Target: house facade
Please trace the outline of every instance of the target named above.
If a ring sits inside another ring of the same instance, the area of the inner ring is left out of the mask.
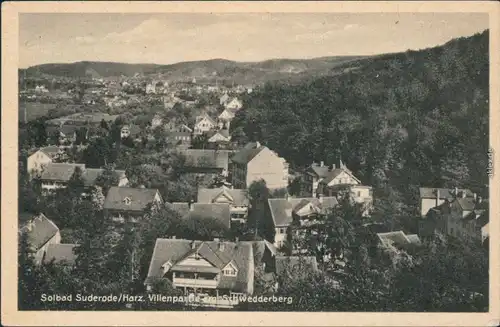
[[[104,214],[109,217],[114,221],[118,223],[132,222],[132,224],[151,212],[147,211],[149,210],[155,211],[163,205],[163,200],[158,190],[156,189],[139,188],[119,187],[111,187],[106,196],[103,206]]]
[[[434,188],[423,187],[419,188],[420,202],[420,211],[421,217],[425,217],[431,208],[438,207],[446,201],[451,202],[456,196],[462,194],[459,192],[465,192],[466,197],[473,198],[473,192],[468,189],[460,189],[456,188],[452,189],[444,188]]]
[[[252,295],[254,290],[254,277],[255,263],[252,242],[247,242],[195,241],[180,239],[156,239],[156,241],[145,284],[150,291],[155,280],[162,279],[167,279],[171,281],[174,287],[183,290],[184,294],[191,297],[199,305],[204,305],[214,307],[232,307],[239,303],[230,299],[224,300],[222,296],[243,295]]]
[[[208,142],[211,143],[227,143],[231,141],[231,137],[227,129],[221,129],[223,130],[219,130],[212,133],[212,135],[209,135]]]
[[[59,155],[60,149],[56,146],[50,146],[41,148],[27,158],[27,172],[31,175],[35,174],[37,175],[41,173],[45,166],[53,162],[55,158]]]
[[[278,248],[284,247],[289,235],[293,231],[297,236],[301,236],[301,229],[311,224],[316,223],[319,217],[326,214],[338,204],[336,197],[325,197],[321,196],[318,198],[294,198],[292,197],[268,199],[268,204],[275,230],[275,234],[274,245]]]
[[[217,124],[212,118],[207,115],[203,115],[196,117],[196,122],[194,128],[194,134],[196,135],[200,135],[204,133],[206,133],[212,130],[217,128]]]
[[[328,176],[329,171],[329,167],[325,165],[323,161],[318,164],[314,163],[305,169],[302,175],[301,182],[301,189],[302,193],[316,198],[318,188],[319,186],[319,182]]]
[[[39,265],[42,263],[48,248],[51,244],[59,244],[61,240],[61,237],[59,229],[54,223],[43,214],[39,214],[26,223],[20,230],[20,234],[26,233],[28,242],[32,253],[35,264]]]
[[[234,189],[223,186],[224,187],[212,189],[204,188],[199,188],[197,199],[198,203],[203,203],[207,204],[211,203],[226,204],[230,204],[230,217],[232,222],[246,223],[250,204],[247,190],[241,189]]]
[[[288,187],[288,163],[282,158],[268,148],[257,142],[248,144],[231,158],[232,166],[232,185],[237,188],[243,189],[247,188],[255,181],[264,180],[269,189],[280,189]]]

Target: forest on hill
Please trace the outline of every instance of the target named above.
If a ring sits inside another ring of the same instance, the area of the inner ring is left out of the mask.
[[[341,158],[365,184],[373,185],[379,198],[407,198],[418,193],[418,186],[438,187],[467,186],[480,193],[488,182],[487,172],[489,123],[489,56],[488,51],[489,31],[469,37],[456,39],[440,46],[423,50],[377,56],[355,61],[357,69],[341,74],[321,77],[296,84],[286,83],[269,83],[257,89],[245,99],[245,110],[240,111],[232,123],[235,138],[243,141],[258,140],[275,150],[296,168],[320,161],[333,165]],[[415,197],[405,202],[417,202]]]
[[[86,61],[73,63],[36,65],[20,71],[20,76],[25,73],[29,77],[49,77],[54,76],[71,78],[133,76],[137,74],[151,78],[159,78],[171,81],[185,81],[195,78],[200,82],[206,82],[215,83],[215,78],[220,82],[225,81],[238,84],[257,84],[269,81],[292,78],[296,80],[308,76],[327,74],[336,67],[345,65],[354,60],[357,60],[362,57],[339,56],[341,57],[327,57],[308,59],[275,59],[258,62],[239,62],[222,59],[215,59],[199,61],[183,62],[168,65],[148,64],[134,64],[107,62],[94,62]]]

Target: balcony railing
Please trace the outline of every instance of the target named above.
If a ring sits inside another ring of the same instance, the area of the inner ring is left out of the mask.
[[[218,282],[214,279],[209,280],[205,279],[182,278],[175,277],[173,281],[174,286],[181,287],[191,287],[216,288]]]

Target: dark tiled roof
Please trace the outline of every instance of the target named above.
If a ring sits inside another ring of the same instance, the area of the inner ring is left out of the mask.
[[[474,198],[468,197],[464,198],[457,198],[456,200],[457,202],[464,211],[470,211],[474,209],[476,205]]]
[[[70,180],[74,172],[76,167],[79,167],[82,171],[86,168],[84,164],[64,163],[48,163],[43,170],[41,176],[41,180],[48,181],[66,182]]]
[[[180,152],[186,157],[186,165],[190,167],[211,168],[228,169],[229,155],[229,151],[219,150],[188,149]]]
[[[260,145],[258,148],[256,143],[248,143],[243,149],[236,153],[231,157],[231,161],[234,162],[242,164],[246,164],[249,162],[262,151],[265,147],[265,146]]]
[[[230,208],[229,204],[220,204],[212,203],[208,204],[202,203],[193,203],[192,208],[189,212],[187,218],[195,217],[204,218],[213,218],[217,220],[227,227],[230,228],[231,219],[230,214]]]
[[[420,196],[421,198],[425,198],[436,199],[437,192],[439,189],[439,192],[440,198],[445,199],[451,200],[451,199],[455,198],[454,189],[442,188],[433,188],[421,187],[420,189],[419,187]],[[473,197],[473,193],[469,189],[465,189],[467,197]],[[463,191],[464,189],[458,189],[459,193]]]
[[[318,271],[318,267],[317,262],[315,257],[311,256],[306,256],[302,257],[296,256],[276,256],[276,272],[279,276],[285,272],[299,271],[302,272],[307,271],[311,271],[315,272]]]
[[[40,148],[39,150],[48,156],[52,158],[53,158],[59,153],[60,149],[56,146],[46,146],[48,147]]]
[[[268,203],[275,226],[287,226],[293,221],[292,214],[293,212],[299,210],[295,208],[303,207],[310,203],[319,208],[323,212],[336,206],[339,203],[335,197],[324,197],[321,204],[319,199],[314,197],[309,198],[279,198],[269,199]]]
[[[322,166],[315,163],[314,163],[306,170],[309,171],[313,172],[320,178],[324,178],[328,176],[329,170],[328,172],[329,167],[324,165]]]
[[[97,169],[91,168],[86,168],[82,175],[82,176],[85,186],[91,186],[95,185],[97,179],[104,171],[104,169],[98,168]],[[121,178],[125,177],[125,171],[123,170],[115,170],[114,169],[113,174],[120,179]]]
[[[189,203],[185,202],[174,202],[172,203],[166,203],[166,207],[167,206],[171,208],[175,211],[179,213],[179,215],[183,217],[188,214],[189,210]]]
[[[158,192],[158,189],[137,188],[118,187],[111,187],[109,190],[104,203],[103,208],[109,210],[136,211],[142,211],[146,209],[149,204],[153,202],[155,197]],[[130,199],[130,203],[128,206],[125,202],[126,197]]]
[[[215,241],[206,242],[194,241],[195,249],[192,249],[192,241],[180,239],[157,239],[149,267],[147,281],[153,278],[162,278],[162,265],[169,261],[174,267],[179,262],[197,250],[200,256],[212,264],[212,267],[220,271],[230,262],[233,262],[238,272],[236,277],[220,275],[220,279],[217,288],[222,289],[229,289],[236,292],[249,292],[248,285],[252,279],[254,265],[252,244],[244,242],[232,243],[234,242],[223,242],[224,248],[219,248],[219,242]]]
[[[34,218],[21,229],[21,233],[27,233],[28,239],[29,244],[36,250],[40,249],[44,245],[59,232],[59,228],[50,220],[44,215],[40,214]]]
[[[231,204],[235,206],[248,206],[249,204],[248,194],[247,190],[243,189],[231,189],[223,186],[222,188],[209,189],[207,188],[198,188],[198,194],[197,199],[198,203],[214,203],[214,200],[220,196],[227,196],[231,200]]]
[[[49,263],[53,261],[55,263],[62,263],[72,265],[76,262],[76,255],[74,252],[74,250],[77,245],[75,244],[50,244],[47,249],[44,259],[44,263]]]

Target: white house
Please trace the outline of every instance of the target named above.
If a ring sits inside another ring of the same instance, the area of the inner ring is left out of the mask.
[[[49,146],[47,147],[41,148],[27,158],[27,172],[30,174],[40,174],[44,167],[50,163],[52,163],[56,157],[60,154],[60,149],[56,146]]]
[[[217,123],[212,118],[205,114],[200,116],[196,117],[196,122],[194,128],[194,133],[195,135],[199,135],[210,131],[216,128],[217,127]]]
[[[35,216],[23,226],[19,229],[20,234],[26,233],[29,246],[33,255],[33,258],[36,264],[41,264],[48,247],[51,244],[56,244],[60,243],[61,239],[59,228],[43,214],[39,214],[38,216]]]

